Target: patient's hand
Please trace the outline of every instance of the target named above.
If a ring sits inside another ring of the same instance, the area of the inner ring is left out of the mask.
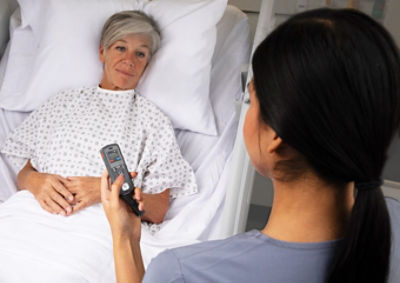
[[[92,205],[101,201],[100,185],[101,181],[101,177],[88,177],[77,176],[73,177],[67,177],[66,187],[74,196],[73,209],[73,213]],[[162,223],[163,220],[169,207],[169,188],[163,192],[156,194],[148,194],[142,193],[143,202],[146,208],[144,215],[142,216],[142,220],[157,224]]]
[[[157,224],[161,224],[163,220],[169,207],[170,189],[167,189],[161,193],[155,194],[150,194],[142,193],[142,197],[145,209],[145,213],[142,217],[142,220]]]
[[[18,187],[21,190],[28,190],[35,196],[42,208],[51,213],[56,214],[67,215],[71,214],[72,210],[71,204],[74,199],[72,195],[65,186],[66,179],[58,175],[53,174],[39,173],[34,169],[29,160],[24,168],[19,173],[17,177]]]
[[[100,185],[101,179],[98,177],[74,176],[76,177],[67,177],[66,187],[74,196],[73,209],[73,213],[74,213],[82,209],[92,205],[101,201],[100,190]]]

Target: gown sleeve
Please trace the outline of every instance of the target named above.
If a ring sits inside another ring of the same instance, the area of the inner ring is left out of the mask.
[[[38,169],[35,164],[38,158],[38,148],[42,149],[49,145],[49,137],[55,124],[59,121],[60,112],[66,107],[65,102],[65,96],[64,92],[61,92],[50,99],[37,109],[32,112],[17,128],[8,135],[0,151],[5,154],[10,161],[15,165],[18,170],[21,170],[28,160],[31,160],[34,167]]]
[[[184,160],[181,154],[180,149],[176,141],[175,134],[171,123],[167,117],[161,113],[153,118],[153,124],[156,127],[151,127],[146,140],[146,145],[138,169],[137,181],[134,185],[142,188],[144,192],[159,193],[169,188],[170,190],[170,197],[174,198],[193,194],[197,192],[197,184],[193,170],[186,160]]]

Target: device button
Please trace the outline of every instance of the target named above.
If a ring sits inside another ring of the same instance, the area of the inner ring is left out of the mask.
[[[125,191],[129,190],[129,184],[125,182],[122,186],[122,190]]]

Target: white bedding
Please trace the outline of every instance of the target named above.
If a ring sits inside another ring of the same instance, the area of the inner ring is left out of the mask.
[[[242,64],[247,63],[249,57],[248,30],[247,22],[244,15],[236,9],[229,7],[218,27],[218,36],[213,63],[210,98],[215,111],[219,136],[209,136],[187,131],[177,131],[176,136],[184,157],[192,166],[195,172],[199,190],[199,194],[180,198],[173,201],[159,232],[153,235],[144,230],[141,244],[146,266],[152,258],[164,249],[193,243],[214,237],[218,219],[223,205],[229,168],[229,161],[237,129],[237,121],[235,113],[235,99],[241,95],[240,72]],[[74,215],[67,217],[51,215],[42,210],[32,195],[28,191],[13,196],[10,200],[0,206],[0,258],[0,282],[114,282],[112,246],[109,227],[100,204],[92,206]],[[15,168],[1,155],[0,164],[0,200],[6,200],[15,190]],[[11,112],[0,109],[0,143],[2,143],[7,133],[18,125],[27,114],[19,112]],[[13,206],[23,202],[22,209]],[[20,272],[19,266],[24,266],[24,273]]]

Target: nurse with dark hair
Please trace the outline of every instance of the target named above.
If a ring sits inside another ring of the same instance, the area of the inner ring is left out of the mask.
[[[274,30],[257,48],[252,60],[254,78],[249,85],[250,103],[243,130],[246,147],[253,165],[260,174],[271,179],[274,186],[274,199],[271,214],[264,229],[240,234],[224,240],[213,241],[166,251],[151,261],[143,282],[388,282],[400,282],[400,203],[393,199],[385,199],[381,190],[383,170],[389,145],[400,128],[400,59],[397,47],[386,30],[368,16],[353,10],[320,9],[305,12],[294,16]],[[144,270],[140,258],[140,222],[118,198],[121,179],[109,187],[106,172],[102,177],[102,201],[112,229],[118,282],[133,282],[142,280]],[[141,191],[136,191],[135,198],[141,203]]]

